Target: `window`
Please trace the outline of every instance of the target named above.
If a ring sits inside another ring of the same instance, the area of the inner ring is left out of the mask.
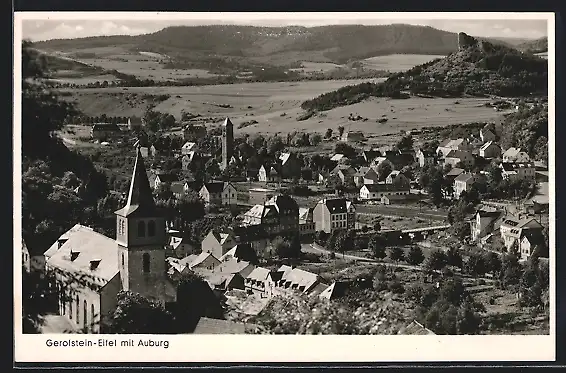
[[[72,299],[69,299],[69,317],[71,321],[73,319],[72,306]]]
[[[80,309],[79,296],[77,296],[76,301],[76,321],[77,325],[80,325]]]
[[[153,220],[148,222],[148,236],[151,237],[155,236],[156,227],[155,226],[155,220],[154,222]]]
[[[122,265],[123,267],[125,264],[125,255],[122,253],[121,259]]]
[[[124,235],[125,233],[125,222],[122,218],[120,223],[121,225],[121,234]]]
[[[94,329],[95,319],[95,308],[94,304],[91,304],[91,329]]]
[[[85,329],[88,327],[88,321],[87,323],[88,318],[87,313],[88,308],[87,307],[87,302],[85,299],[83,302],[83,322]]]
[[[145,223],[144,221],[140,221],[138,224],[138,237],[145,237]]]
[[[145,273],[149,273],[150,271],[150,256],[148,253],[144,253],[142,257],[143,267],[143,272]]]

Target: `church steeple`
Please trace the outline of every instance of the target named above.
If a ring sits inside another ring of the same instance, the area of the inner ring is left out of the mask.
[[[138,146],[134,169],[127,202],[127,205],[138,205],[155,206],[153,197],[142,155]]]
[[[139,147],[138,148],[134,168],[126,205],[122,209],[117,211],[116,214],[123,216],[127,216],[134,212],[142,213],[153,215],[155,214],[155,202],[153,198],[152,191],[147,175],[146,169],[144,163]]]

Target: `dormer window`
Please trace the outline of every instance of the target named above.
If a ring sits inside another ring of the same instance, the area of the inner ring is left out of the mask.
[[[76,251],[71,251],[70,256],[71,261],[73,261],[79,256],[80,252]]]
[[[96,270],[98,267],[101,261],[100,259],[94,259],[96,260],[91,260],[90,263],[90,270]]]

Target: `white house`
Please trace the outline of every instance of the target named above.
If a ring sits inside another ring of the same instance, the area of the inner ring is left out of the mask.
[[[503,178],[512,181],[523,180],[527,180],[536,181],[536,170],[533,164],[528,162],[524,163],[504,163],[506,162],[500,164],[501,172]]]
[[[515,162],[519,163],[524,162],[529,162],[530,158],[528,154],[520,149],[521,148],[517,148],[511,147],[504,152],[502,158],[503,156],[503,162],[507,162],[510,163]]]

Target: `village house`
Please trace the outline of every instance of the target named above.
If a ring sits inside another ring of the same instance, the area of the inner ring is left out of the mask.
[[[340,141],[345,142],[361,142],[365,141],[365,137],[363,133],[359,131],[353,131],[345,130],[340,138]]]
[[[530,162],[530,158],[528,154],[520,149],[521,148],[516,148],[512,147],[508,149],[503,153],[502,157],[503,162],[508,163],[523,163]]]
[[[194,142],[186,142],[181,148],[181,154],[186,155],[198,151],[198,148],[196,143]]]
[[[331,285],[324,288],[318,295],[319,298],[329,300],[334,300],[338,298],[343,297],[347,292],[349,283],[345,281],[334,281]]]
[[[475,186],[479,183],[483,181],[483,175],[479,174],[467,173],[462,173],[455,178],[453,186],[454,190],[454,198],[458,199],[462,192],[469,192],[473,186]]]
[[[356,174],[356,170],[352,167],[348,165],[343,165],[339,164],[331,171],[331,175],[335,175],[336,176],[340,179],[343,184],[352,183],[354,183],[354,175]]]
[[[186,257],[180,260],[181,267],[185,267],[193,271],[200,269],[205,269],[213,271],[216,267],[220,265],[221,261],[212,254],[213,253],[203,251],[199,254],[193,254]]]
[[[95,140],[104,141],[113,138],[122,134],[120,127],[116,124],[108,123],[97,123],[92,125],[91,130],[91,138]]]
[[[339,163],[343,163],[349,159],[343,154],[338,153],[334,155],[330,158],[330,162],[331,161]]]
[[[381,163],[389,159],[385,158],[387,157],[378,156],[372,160],[370,164],[370,168],[374,169],[376,171]]]
[[[402,194],[387,194],[382,196],[380,200],[381,203],[385,205],[389,205],[394,203],[397,204],[402,204],[416,201],[420,199],[421,198],[418,194],[404,193]]]
[[[396,334],[400,335],[435,335],[435,333],[421,324],[416,321],[412,321],[411,323],[402,329]]]
[[[446,157],[452,150],[456,150],[465,151],[471,152],[472,148],[467,140],[462,138],[457,139],[448,139],[439,144],[436,150],[436,154],[441,157]]]
[[[299,232],[301,237],[312,237],[315,233],[314,210],[314,208],[299,208]]]
[[[449,183],[453,184],[456,177],[465,172],[465,170],[461,168],[453,167],[455,168],[451,168],[450,171],[445,174],[445,178]]]
[[[257,254],[257,253],[252,246],[248,243],[238,243],[221,257],[219,258],[220,262],[225,262],[231,260],[242,260],[251,262],[252,264],[256,264],[249,258]]]
[[[231,183],[227,182],[213,181],[214,182],[205,183],[200,190],[199,194],[207,206],[210,205],[236,205],[238,201],[237,200],[237,190]]]
[[[255,226],[259,226],[270,236],[291,234],[295,234],[299,232],[299,208],[295,200],[291,197],[287,195],[276,195],[263,204],[257,204],[241,215],[240,225],[246,227]]]
[[[146,146],[139,146],[140,153],[144,159],[145,158],[153,157],[153,155],[151,152],[151,148]]]
[[[352,202],[342,198],[325,198],[318,202],[313,211],[313,219],[315,222],[315,230],[330,233],[335,230],[344,229],[352,229],[355,227],[356,215],[355,207]]]
[[[548,258],[549,254],[547,244],[541,230],[535,230],[533,231],[528,231],[524,233],[520,242],[519,248],[520,254],[520,260],[525,261],[529,259],[529,258],[536,253],[539,257],[544,257]]]
[[[246,290],[251,291],[257,293],[264,294],[269,297],[273,296],[273,290],[276,282],[281,276],[277,277],[277,271],[271,271],[268,269],[261,267],[256,267],[244,280],[244,285]]]
[[[153,188],[157,190],[159,189],[161,184],[166,184],[170,186],[173,182],[177,182],[179,181],[178,176],[177,174],[169,173],[158,173],[155,175],[155,179],[153,184]]]
[[[501,149],[499,145],[498,145],[492,141],[489,141],[482,145],[479,151],[479,155],[484,158],[488,159],[497,158],[501,157]]]
[[[185,187],[186,183],[182,181],[175,181],[177,182],[172,182],[170,185],[170,190],[175,197],[179,199],[183,197],[186,193],[186,191]]]
[[[234,236],[231,232],[221,232],[213,228],[202,241],[201,246],[202,252],[209,252],[217,258],[221,258],[225,254],[232,248],[237,244],[236,238]]]
[[[259,170],[258,173],[258,181],[263,182],[280,182],[281,179],[279,174],[275,168],[271,166],[262,165]]]
[[[194,272],[202,276],[207,280],[212,277],[219,274],[237,274],[241,275],[244,279],[252,272],[255,267],[252,263],[238,259],[234,258],[230,258],[222,262],[212,270],[207,269],[203,268],[195,268]]]
[[[176,258],[184,258],[192,254],[196,254],[197,249],[195,247],[189,239],[189,238],[184,235],[171,235],[169,243],[170,248],[174,253]]]
[[[192,163],[196,158],[196,152],[192,151],[182,155],[181,160],[182,168],[185,172],[186,171],[190,170],[190,167]]]
[[[470,225],[471,237],[472,241],[477,241],[482,238],[492,233],[495,227],[495,223],[500,216],[501,216],[502,212],[492,207],[486,206],[482,206],[477,209],[474,218],[470,220]]]
[[[325,171],[317,173],[317,183],[320,184],[326,184],[329,178],[330,174],[327,172],[323,172]]]
[[[379,183],[374,184],[367,184],[360,188],[359,195],[359,200],[381,200],[385,196],[404,196],[409,199],[410,189],[409,185],[405,186],[395,184]]]
[[[279,158],[280,164],[280,174],[282,178],[287,179],[299,178],[300,176],[301,166],[300,162],[297,157],[295,153],[282,153]]]
[[[543,227],[535,218],[527,216],[516,216],[508,215],[502,220],[500,227],[500,233],[505,245],[508,250],[515,244],[519,245],[523,236],[528,232],[542,231]]]
[[[108,319],[116,307],[117,295],[121,290],[136,292],[149,299],[168,306],[176,301],[176,293],[174,285],[168,279],[166,273],[165,247],[167,234],[165,221],[156,208],[142,157],[138,150],[126,206],[115,212],[117,229],[115,241],[88,228],[78,225],[70,232],[66,232],[47,252],[46,270],[55,274],[59,282],[70,284],[62,295],[59,307],[60,315],[65,316],[79,329],[89,333],[105,332]]]
[[[312,290],[321,282],[319,276],[313,273],[297,268],[290,267],[286,265],[282,265],[276,272],[281,272],[281,278],[274,283],[273,293],[279,295],[284,295],[296,292],[306,294]]]
[[[457,165],[461,164],[467,167],[472,168],[475,163],[474,157],[470,151],[452,150],[444,157],[444,165],[448,164],[452,166],[452,167],[456,167]]]
[[[511,181],[525,180],[536,181],[536,170],[533,163],[508,163],[504,162],[499,165],[501,171],[501,175],[503,179],[507,179]]]
[[[258,327],[253,324],[249,324],[241,322],[237,322],[228,320],[215,319],[211,318],[201,317],[198,322],[192,334],[204,334],[208,335],[213,334],[249,334]]]
[[[393,165],[394,169],[400,170],[401,169],[412,164],[415,160],[415,155],[413,151],[397,151],[391,150],[393,151],[386,151],[385,156],[386,160],[390,162]]]
[[[482,141],[482,142],[486,143],[487,142],[493,142],[496,140],[496,136],[490,129],[482,128],[480,131],[480,137]]]
[[[221,295],[233,289],[245,290],[244,279],[239,273],[212,273],[206,280],[206,281],[214,291],[219,292]]]
[[[386,184],[393,184],[402,188],[406,188],[410,186],[410,181],[406,176],[406,175],[397,170],[394,170],[387,176],[385,180]]]
[[[363,185],[376,183],[380,180],[376,171],[369,167],[365,167],[360,167],[356,173],[354,175],[354,182],[356,186],[360,187]]]
[[[420,168],[421,167],[425,167],[423,166],[435,164],[436,158],[436,154],[433,152],[427,150],[419,149],[416,152],[416,157],[418,160]]]

